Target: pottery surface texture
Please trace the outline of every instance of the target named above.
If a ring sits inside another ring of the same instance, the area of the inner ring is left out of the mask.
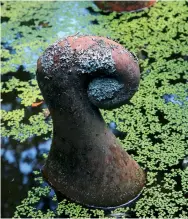
[[[146,1],[140,0],[142,1],[94,1],[97,6],[101,9],[105,11],[109,11],[110,12],[114,11],[118,12],[131,11],[136,11],[141,10],[145,8],[147,8],[153,5],[156,1],[157,0],[152,0]]]
[[[74,35],[58,41],[49,47],[39,59],[37,69],[37,80],[43,96],[47,104],[51,114],[53,122],[53,138],[51,148],[43,170],[43,176],[54,189],[66,197],[81,204],[99,207],[112,207],[124,204],[132,200],[140,193],[144,186],[145,182],[145,174],[139,166],[128,154],[122,147],[104,121],[100,113],[99,108],[106,109],[112,109],[127,103],[138,89],[140,77],[138,62],[136,57],[122,46],[114,41],[103,37],[89,36],[82,36]]]

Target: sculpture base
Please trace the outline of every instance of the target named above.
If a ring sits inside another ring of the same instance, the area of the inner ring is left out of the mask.
[[[143,189],[136,197],[126,203],[125,203],[121,205],[110,207],[111,206],[105,207],[100,206],[88,205],[84,205],[80,203],[76,202],[74,203],[76,203],[83,206],[87,208],[95,209],[108,210],[114,210],[118,208],[128,207],[129,206],[133,204],[135,204],[135,203],[140,197],[143,191]],[[68,201],[72,201],[69,198],[64,195],[63,195],[58,191],[57,191],[53,188],[57,198],[58,202],[58,203],[65,199],[67,199]]]

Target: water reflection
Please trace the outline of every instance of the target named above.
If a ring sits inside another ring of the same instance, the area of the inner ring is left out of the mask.
[[[117,128],[117,124],[116,123],[112,121],[113,122],[111,122],[108,124],[109,128],[115,136],[122,140],[126,137],[127,133],[128,132],[119,131]]]
[[[40,45],[31,47],[31,48],[27,46],[22,49],[21,53],[14,48],[14,47],[18,45],[23,44],[24,40],[23,40],[25,35],[28,35],[27,30],[25,34],[22,26],[31,27],[32,31],[36,31],[37,29],[38,34],[36,37],[41,39],[43,42],[47,42],[51,43],[60,38],[66,37],[66,36],[75,34],[76,32],[87,33],[91,32],[88,27],[90,22],[86,16],[91,14],[87,7],[90,6],[97,8],[94,3],[80,2],[62,2],[57,3],[56,1],[57,8],[52,8],[54,9],[54,13],[50,20],[47,17],[45,23],[42,19],[36,26],[35,22],[39,19],[34,17],[27,21],[21,18],[20,29],[18,26],[16,34],[14,28],[11,29],[12,33],[8,36],[2,35],[2,47],[7,50],[8,50],[10,54],[15,55],[17,52],[22,60],[22,65],[26,70],[30,71],[35,69],[37,60],[41,54],[43,50]],[[46,37],[44,30],[44,28],[49,28],[51,33],[50,37]],[[8,29],[9,27],[8,23],[3,23],[2,28],[4,30]],[[15,69],[19,69],[19,65],[12,64]],[[30,38],[27,43],[31,43]],[[2,61],[7,61],[10,59],[6,59]]]
[[[17,141],[7,138],[3,137],[2,139],[1,158],[2,162],[1,169],[3,177],[2,178],[2,188],[3,186],[2,195],[2,201],[3,199],[2,208],[2,215],[5,217],[12,217],[16,206],[20,204],[21,200],[27,196],[27,191],[33,186],[37,184],[34,180],[33,171],[37,169],[41,169],[44,161],[43,156],[44,153],[48,153],[50,148],[51,143],[51,139],[45,141],[38,137],[34,137],[29,139],[25,142],[21,144]]]
[[[16,109],[20,109],[21,102],[21,98],[20,98],[16,95],[18,95],[18,92],[14,91],[15,92],[3,93],[1,95],[2,100],[1,105],[1,109],[7,111],[15,110]]]
[[[3,155],[6,161],[8,161],[9,164],[15,163],[16,161],[15,155],[15,151],[13,150],[5,150],[7,151],[3,150],[5,151]]]
[[[46,153],[50,150],[51,140],[51,139],[48,140],[42,143],[40,143],[38,147],[41,155],[44,153]]]
[[[131,215],[127,213],[111,213],[113,214],[108,214],[107,217],[112,218],[131,218]]]
[[[9,51],[10,54],[16,54],[16,50],[11,46],[12,41],[8,40],[10,41],[3,42],[1,43],[2,47],[3,48]]]
[[[188,156],[186,156],[182,162],[182,167],[184,170],[188,168]]]
[[[29,63],[27,58],[27,61],[23,62],[23,64],[22,64],[25,70],[28,69],[33,68],[31,67],[36,66],[37,61],[39,57],[39,54],[41,54],[43,50],[40,47],[36,50],[34,52],[32,48],[31,50],[31,48],[27,46],[27,48],[26,46],[23,50],[23,54],[25,57],[29,57]]]
[[[177,104],[181,106],[183,105],[183,102],[175,99],[179,98],[176,96],[178,95],[169,94],[165,94],[163,97],[165,101],[165,103],[171,102],[175,104]]]
[[[55,194],[54,190],[52,188],[50,192],[48,195],[48,196],[43,197],[42,196],[40,200],[35,207],[36,207],[37,210],[42,210],[40,211],[45,212],[49,209],[55,212],[58,205],[58,202],[53,200],[53,198]],[[42,185],[42,187],[44,187],[48,184],[44,182]]]
[[[12,104],[8,103],[6,104],[2,104],[2,105],[1,109],[6,111],[10,111],[12,108]]]

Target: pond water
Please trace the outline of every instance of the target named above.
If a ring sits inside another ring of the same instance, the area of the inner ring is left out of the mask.
[[[2,147],[1,152],[1,159],[2,163],[1,167],[2,179],[2,217],[8,218],[13,216],[16,206],[20,204],[22,200],[26,197],[28,192],[32,186],[37,185],[34,179],[33,170],[40,170],[44,162],[43,155],[49,151],[52,139],[44,140],[44,137],[32,136],[22,143],[10,137],[2,137],[1,142]],[[89,12],[86,8],[78,7],[78,3],[74,2],[71,4],[66,4],[66,8],[65,10],[63,4],[56,4],[59,8],[59,13],[52,12],[52,19],[55,21],[52,29],[56,34],[58,38],[73,34],[78,30],[85,29],[87,25],[80,27],[79,21],[74,16],[75,11],[83,16]],[[28,81],[35,77],[31,72],[27,71],[27,69],[36,68],[36,61],[43,50],[39,47],[37,51],[33,51],[28,45],[23,48],[23,57],[30,57],[29,60],[22,59],[22,66],[13,62],[11,66],[15,67],[15,72],[12,71],[2,75],[2,82],[6,82],[13,77],[17,78],[21,81]],[[15,42],[19,44],[20,40],[25,37],[25,33],[22,29],[23,25],[27,27],[34,25],[34,19],[22,21],[18,18],[17,22],[21,24],[16,27],[12,28],[12,34],[8,22],[11,17],[2,16],[2,25],[7,26],[7,30],[10,30],[10,34],[5,34],[2,38],[2,48],[8,50],[10,54],[16,55],[17,51],[14,47]],[[21,104],[21,99],[18,95],[19,91],[13,91],[15,92],[2,93],[2,100],[1,109],[7,111],[23,108]],[[35,109],[30,106],[25,108],[25,115],[24,119],[27,120],[32,115],[34,115],[41,111],[42,108],[46,108],[46,106],[40,106]],[[38,204],[37,209],[41,209],[48,208],[53,209],[53,204],[48,196]],[[2,4],[6,11],[13,10],[17,3],[5,6],[3,2]],[[41,22],[35,28],[39,30],[48,26],[48,22]],[[68,15],[63,15],[63,11],[72,8]],[[58,27],[65,23],[66,29]],[[4,58],[3,61],[8,61],[9,59]],[[16,35],[13,33],[15,28]],[[16,13],[19,13],[19,7]],[[36,11],[33,8],[33,13]],[[44,40],[48,42],[48,39]]]
[[[37,170],[41,170],[44,162],[43,154],[47,154],[49,152],[51,144],[51,137],[49,140],[45,140],[41,137],[33,136],[23,143],[7,137],[2,137],[1,140],[2,147],[1,150],[1,169],[2,179],[1,183],[2,187],[2,217],[8,218],[13,216],[16,206],[26,197],[28,192],[30,188],[37,185],[33,171]],[[11,95],[2,95],[3,101],[1,106],[3,110],[9,111],[13,109],[19,109],[20,104],[15,95],[11,93]],[[57,202],[52,201],[51,198],[54,194],[54,191],[52,190],[48,197],[41,199],[35,209],[44,211],[49,208],[54,211],[57,206]],[[114,134],[121,139],[125,138],[126,133],[119,131],[115,122],[110,122],[109,127]],[[106,211],[106,215],[110,215],[110,211]],[[41,110],[40,108],[36,110],[34,107],[33,111],[37,111]],[[123,212],[122,216],[126,214]]]
[[[149,9],[140,12],[121,14],[102,12],[91,2],[28,2],[1,3],[2,11],[2,78],[2,84],[1,107],[2,113],[1,164],[2,207],[1,217],[6,218],[13,217],[15,211],[32,187],[38,186],[33,171],[41,169],[44,163],[44,155],[50,151],[52,126],[50,117],[44,113],[47,107],[44,102],[35,107],[33,103],[43,101],[35,79],[36,63],[38,58],[49,44],[60,38],[77,33],[111,36],[136,54],[140,60],[141,78],[141,85],[138,93],[129,106],[118,111],[103,112],[104,117],[111,130],[120,140],[126,149],[148,173],[147,187],[137,205],[133,205],[127,212],[116,212],[106,211],[105,216],[119,218],[123,217],[168,216],[183,217],[188,214],[186,207],[186,200],[188,196],[188,176],[187,170],[188,162],[187,129],[188,89],[187,84],[188,80],[187,49],[187,33],[185,19],[188,3],[170,3],[160,2]],[[35,207],[45,212],[49,209],[55,212],[58,204],[56,200],[52,200],[55,191],[51,190],[48,196],[42,197]],[[173,197],[178,197],[176,201]]]
[[[41,168],[43,163],[42,154],[48,152],[50,146],[51,140],[45,141],[39,138],[33,138],[28,142],[22,144],[14,140],[7,138],[2,138],[2,142],[1,159],[1,169],[2,179],[1,184],[3,188],[1,192],[2,196],[2,217],[12,217],[16,206],[20,204],[21,200],[26,197],[27,193],[32,186],[36,185],[34,180],[34,176],[33,171],[37,169],[37,170]]]

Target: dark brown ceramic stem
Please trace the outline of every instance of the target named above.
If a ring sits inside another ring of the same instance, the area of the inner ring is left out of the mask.
[[[145,183],[145,175],[138,165],[127,153],[120,145],[116,138],[108,128],[101,115],[98,108],[110,109],[121,105],[127,102],[134,94],[138,87],[139,81],[139,69],[137,61],[133,55],[116,42],[102,37],[84,36],[72,36],[55,43],[47,49],[43,55],[38,59],[37,76],[38,83],[51,114],[53,122],[53,138],[50,152],[43,170],[44,176],[53,187],[62,194],[72,200],[82,204],[103,207],[112,207],[124,204],[136,197],[142,189]]]

